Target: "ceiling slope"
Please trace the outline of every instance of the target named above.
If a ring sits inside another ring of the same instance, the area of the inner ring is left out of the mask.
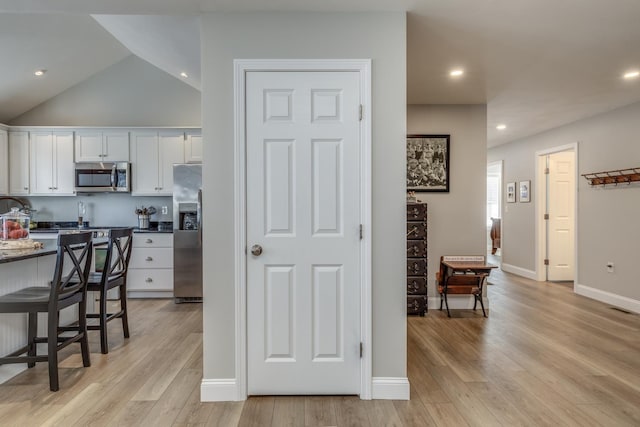
[[[200,61],[200,33],[199,18],[195,16],[120,15],[92,15],[95,20],[134,54],[171,75],[183,81],[196,89],[201,90]],[[180,76],[184,72],[188,77]]]
[[[96,73],[123,59],[131,53],[87,15],[60,15],[20,14],[0,14],[0,52],[2,52],[2,66],[0,66],[0,123],[6,122]],[[42,77],[36,77],[33,72],[43,68],[48,70]]]

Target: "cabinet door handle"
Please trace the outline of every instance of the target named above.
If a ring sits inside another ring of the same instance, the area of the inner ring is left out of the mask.
[[[150,283],[153,282],[153,279],[149,277],[147,277],[145,281],[146,283]]]
[[[147,258],[146,256],[146,261],[153,261],[153,258],[149,256]]]
[[[146,238],[146,243],[149,244],[153,243],[153,240],[149,238],[147,240]]]

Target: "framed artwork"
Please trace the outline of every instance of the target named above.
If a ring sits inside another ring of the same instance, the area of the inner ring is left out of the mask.
[[[449,156],[450,148],[450,135],[407,135],[407,191],[426,192],[449,192],[449,170],[450,160]]]
[[[520,196],[519,198],[520,202],[530,202],[530,196],[531,182],[532,181],[529,180],[525,181],[520,181],[519,184],[519,188]]]
[[[510,182],[506,184],[506,191],[507,195],[506,199],[507,203],[515,203],[516,201],[516,182]]]

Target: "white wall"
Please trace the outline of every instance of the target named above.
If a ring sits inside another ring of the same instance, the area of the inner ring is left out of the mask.
[[[209,225],[204,231],[204,377],[210,379],[231,378],[235,376],[234,357],[234,259],[233,164],[234,158],[233,59],[284,58],[371,58],[373,62],[373,344],[373,376],[406,377],[405,226],[405,161],[406,105],[406,21],[405,13],[346,13],[336,14],[314,13],[221,13],[202,16],[203,135],[205,140],[203,177],[204,205],[204,220]]]
[[[578,284],[603,293],[615,295],[635,301],[636,307],[640,307],[640,289],[638,285],[637,266],[640,259],[640,222],[640,185],[635,185],[604,188],[591,188],[585,179],[578,176],[578,221],[577,225],[578,247]],[[491,149],[488,153],[489,161],[504,160],[504,182],[535,178],[535,152],[552,147],[578,142],[578,174],[636,167],[640,167],[640,144],[637,139],[640,132],[640,102],[632,105],[557,128],[540,134]],[[531,204],[509,204],[509,212],[503,212],[503,240],[508,246],[503,247],[503,262],[522,268],[535,270],[535,256],[534,213],[537,201],[533,199]],[[606,261],[615,262],[615,273],[606,273]]]
[[[132,55],[83,81],[16,118],[9,121],[9,125],[74,126],[201,126],[201,113],[200,92],[183,82],[135,56]]]
[[[486,105],[409,105],[407,112],[407,128],[409,134],[450,134],[450,193],[417,193],[418,200],[428,202],[428,294],[431,299],[438,296],[435,286],[435,274],[438,270],[440,255],[485,255],[487,242],[486,214]]]

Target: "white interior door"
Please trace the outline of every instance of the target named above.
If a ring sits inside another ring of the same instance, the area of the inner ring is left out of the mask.
[[[246,79],[247,195],[247,344],[248,394],[358,394],[360,390],[360,330],[359,143],[360,133],[359,110],[359,74],[355,72],[248,72]],[[264,250],[260,256],[252,255],[251,248],[257,244]]]
[[[548,281],[574,281],[575,255],[574,240],[575,226],[575,160],[574,151],[549,154],[548,162],[549,171],[548,186],[548,257],[549,262],[547,276]]]

